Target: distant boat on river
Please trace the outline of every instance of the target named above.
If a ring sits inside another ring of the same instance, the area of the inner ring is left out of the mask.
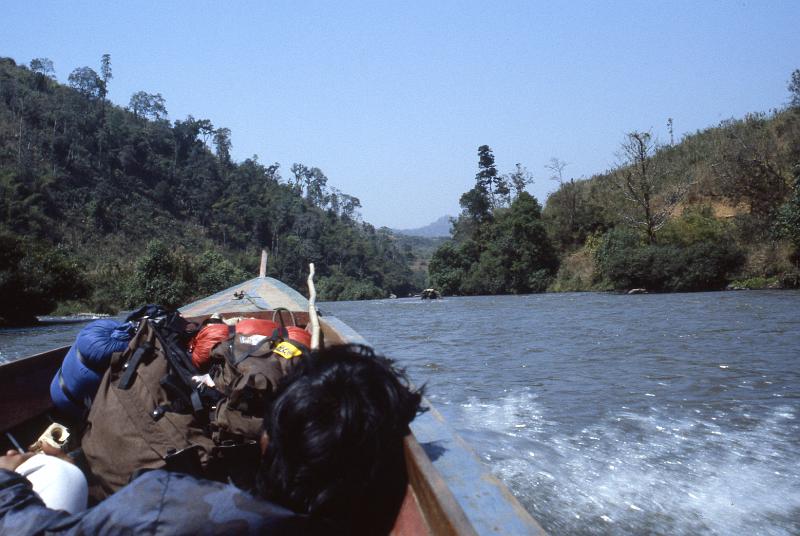
[[[423,290],[419,297],[424,300],[429,299],[437,299],[441,298],[441,294],[436,289],[432,288],[428,288]]]

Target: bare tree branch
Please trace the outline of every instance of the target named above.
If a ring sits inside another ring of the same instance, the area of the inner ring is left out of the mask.
[[[656,243],[656,233],[668,220],[673,210],[684,198],[693,184],[691,180],[683,180],[674,186],[668,186],[669,174],[663,167],[663,163],[655,156],[660,147],[649,132],[632,132],[627,134],[620,151],[621,163],[612,175],[627,204],[621,215],[624,221],[644,230],[650,243]]]

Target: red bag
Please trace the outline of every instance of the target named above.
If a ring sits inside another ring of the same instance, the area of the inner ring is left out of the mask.
[[[209,363],[211,350],[218,343],[228,339],[230,335],[228,325],[223,323],[212,323],[205,326],[200,330],[190,342],[189,349],[192,353],[192,361],[195,366],[202,369]]]
[[[267,337],[271,337],[274,331],[279,325],[275,322],[270,320],[253,318],[245,318],[236,323],[236,333],[243,335],[262,335]]]
[[[311,344],[311,335],[307,330],[295,326],[291,326],[286,328],[288,333],[288,337],[290,340],[295,341],[309,348],[310,348]]]

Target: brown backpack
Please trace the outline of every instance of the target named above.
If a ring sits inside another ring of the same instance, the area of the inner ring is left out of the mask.
[[[140,324],[138,331],[124,352],[113,355],[90,410],[81,444],[94,484],[93,495],[99,499],[111,494],[129,482],[132,475],[139,470],[164,467],[169,456],[188,448],[197,448],[201,461],[206,462],[214,444],[192,411],[169,411],[176,400],[176,393],[162,381],[170,376],[170,362],[166,358],[167,346],[152,321],[145,319]]]
[[[217,389],[223,396],[210,415],[210,425],[215,443],[220,444],[226,441],[240,442],[260,437],[264,412],[279,383],[309,350],[295,341],[283,340],[280,336],[266,337],[237,334],[215,346],[211,355],[214,365],[211,376]]]

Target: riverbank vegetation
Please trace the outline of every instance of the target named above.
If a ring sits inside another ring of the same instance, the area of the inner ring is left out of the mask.
[[[269,252],[268,274],[303,289],[308,261],[317,263],[319,299],[364,299],[406,295],[431,284],[447,294],[490,294],[577,290],[620,290],[679,291],[762,287],[797,287],[800,283],[800,69],[791,75],[789,105],[766,114],[756,112],[674,140],[669,119],[670,143],[661,143],[648,131],[632,131],[621,139],[618,166],[588,178],[569,177],[569,165],[555,157],[546,167],[559,188],[542,204],[525,190],[535,177],[522,165],[500,174],[491,147],[479,146],[475,185],[460,197],[461,210],[448,241],[396,236],[360,220],[360,200],[333,187],[321,169],[296,162],[287,171],[253,157],[234,163],[231,131],[206,119],[169,120],[166,100],[158,93],[136,91],[125,108],[108,102],[107,93],[113,78],[111,58],[104,54],[97,70],[82,66],[69,73],[67,85],[56,82],[54,63],[42,57],[25,66],[0,57],[0,294],[0,321],[29,322],[37,313],[82,311],[111,312],[152,300],[173,306],[227,287],[255,272],[262,247]]]
[[[521,166],[510,176],[500,175],[496,169],[494,156],[490,148],[485,145],[478,148],[479,164],[474,187],[460,197],[462,213],[453,223],[453,240],[444,244],[433,254],[429,267],[431,285],[446,294],[463,294],[467,295],[540,292],[545,290],[558,265],[556,253],[542,220],[540,203],[524,189],[530,181],[529,173]]]
[[[0,289],[3,294],[0,319],[15,321],[50,312],[59,303],[62,312],[77,311],[111,312],[155,299],[167,305],[179,304],[222,288],[255,273],[262,248],[269,250],[268,274],[303,289],[309,261],[317,264],[319,299],[351,299],[406,295],[415,290],[411,265],[415,260],[409,249],[399,249],[391,233],[360,221],[360,200],[333,187],[321,169],[296,162],[287,172],[254,156],[238,163],[231,160],[232,137],[231,130],[191,116],[170,122],[165,99],[159,94],[138,90],[124,109],[107,101],[108,88],[113,81],[111,58],[104,54],[97,71],[87,66],[72,70],[66,85],[56,82],[54,64],[46,58],[34,59],[28,67],[0,57]]]
[[[653,292],[715,290],[726,288],[797,288],[800,284],[800,69],[790,76],[790,103],[784,108],[723,121],[714,127],[686,135],[679,142],[659,143],[650,132],[630,131],[621,142],[617,167],[589,178],[568,178],[568,164],[555,157],[546,167],[558,185],[541,211],[534,199],[514,208],[523,195],[514,189],[533,178],[521,165],[504,176],[497,171],[490,147],[480,146],[476,186],[461,197],[462,213],[454,220],[451,241],[438,248],[430,263],[431,283],[450,293],[461,294],[641,289]],[[508,220],[526,219],[529,231],[522,236],[509,232]],[[672,120],[666,122],[672,138]]]

